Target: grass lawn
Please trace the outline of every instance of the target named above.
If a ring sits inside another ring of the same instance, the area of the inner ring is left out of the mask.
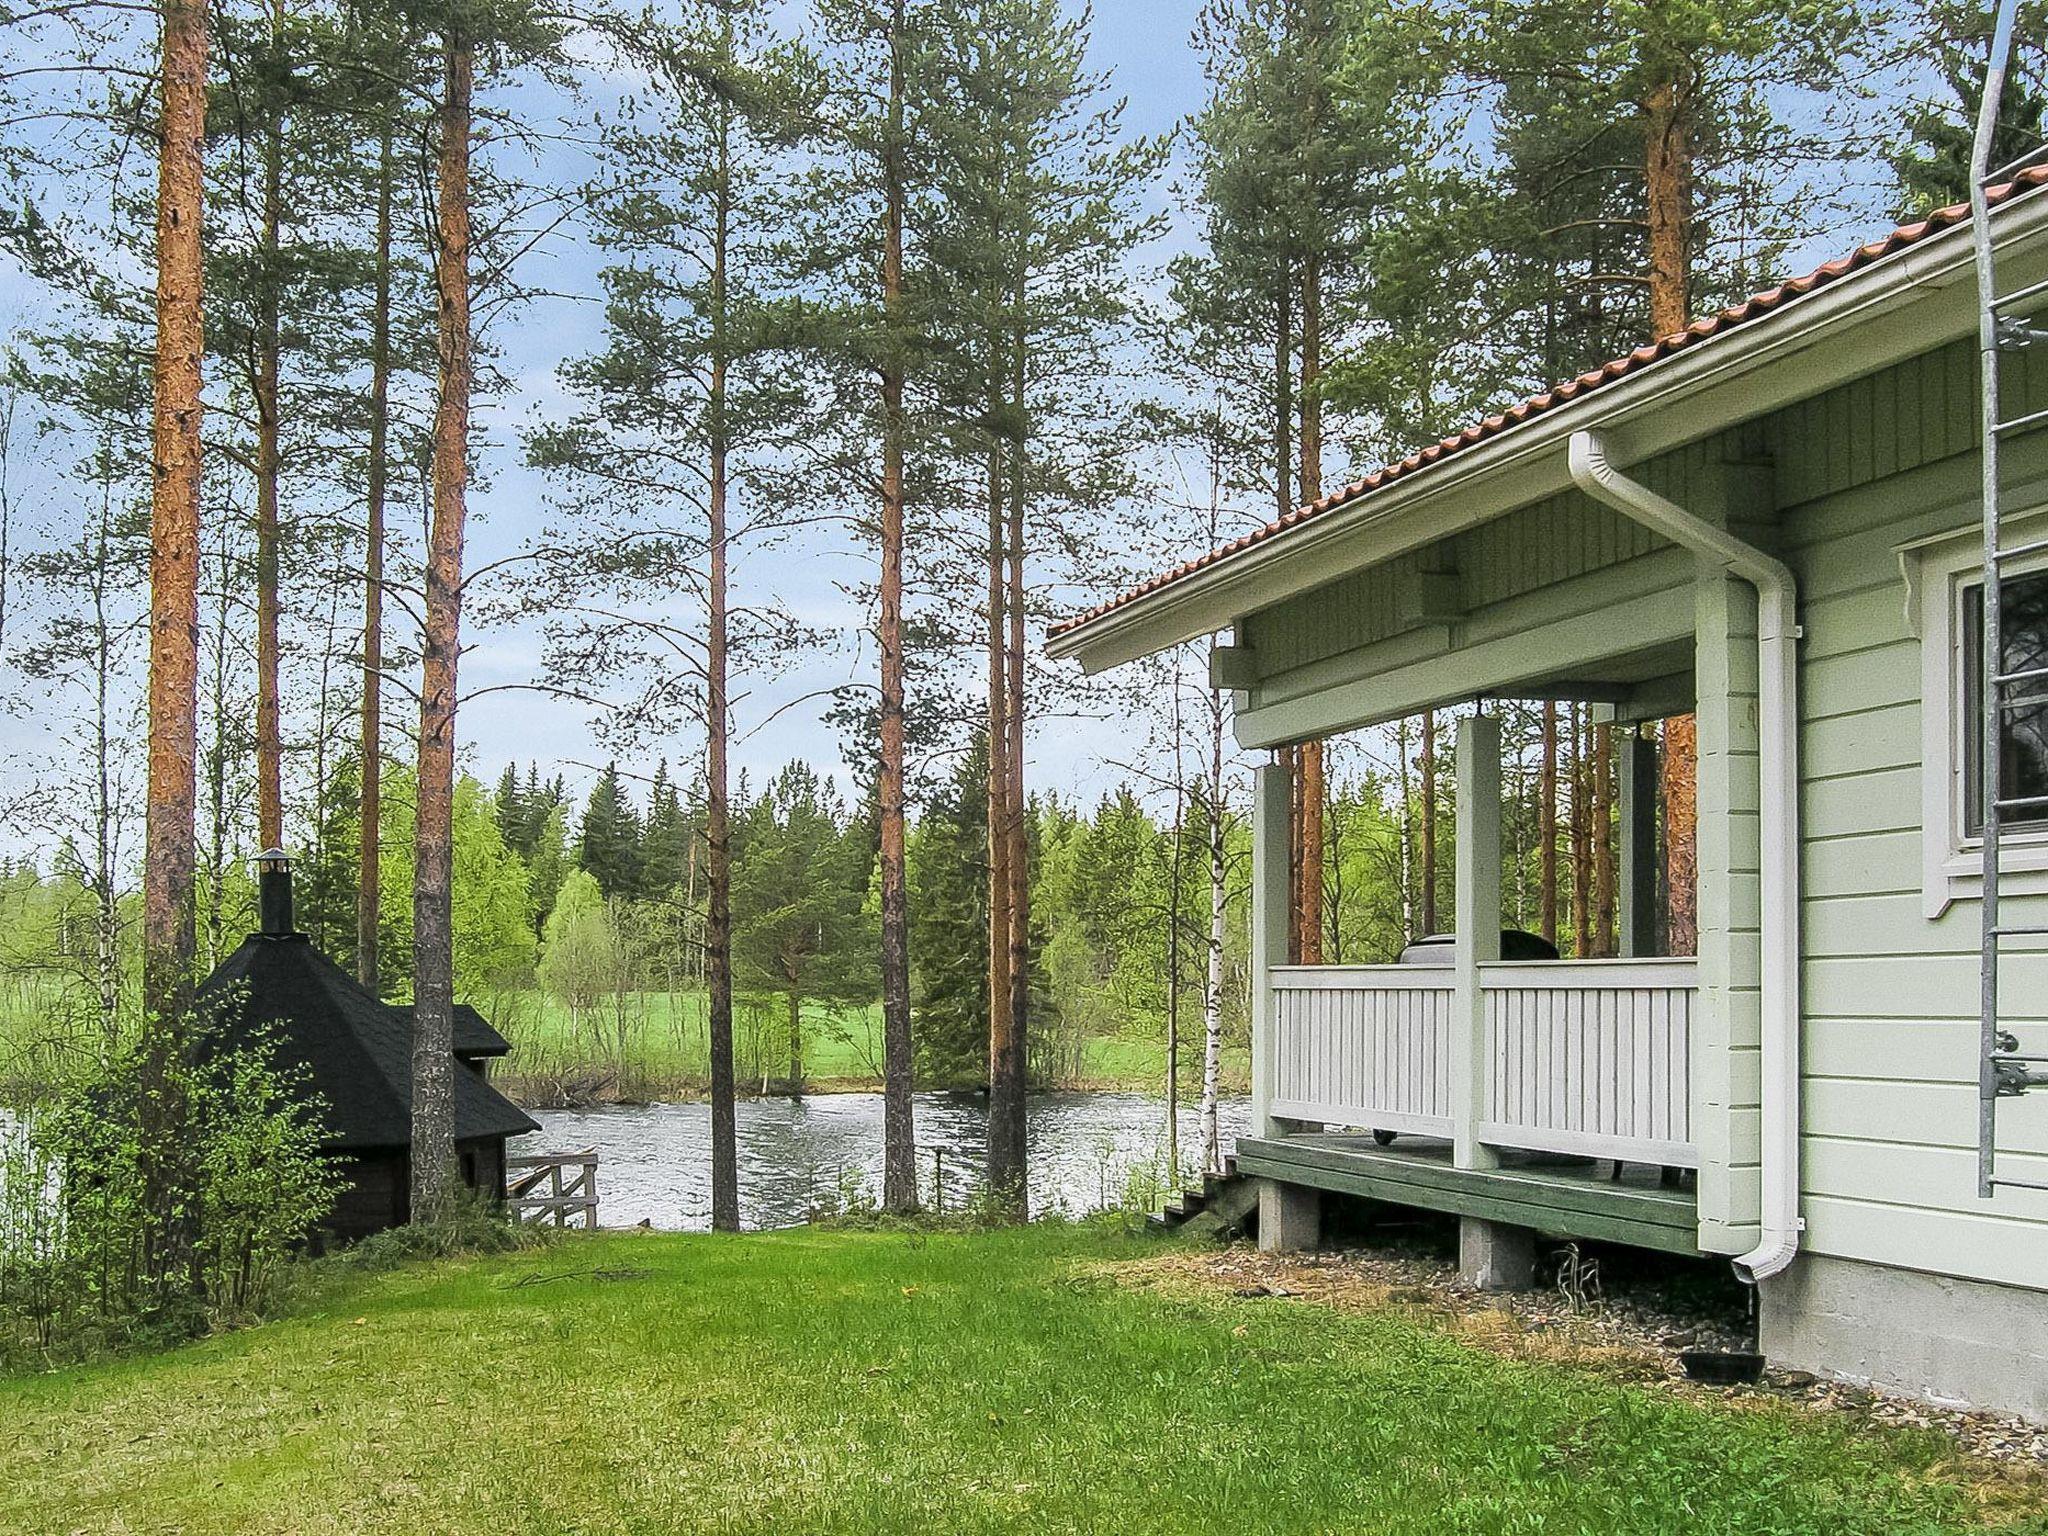
[[[538,1253],[348,1279],[289,1319],[164,1355],[0,1384],[0,1528],[10,1532],[348,1533],[983,1532],[1745,1533],[1920,1533],[1978,1528],[1986,1505],[1935,1438],[1875,1434],[1767,1402],[1725,1404],[1483,1353],[1408,1317],[1122,1286],[1114,1267],[1154,1251],[1144,1241],[1099,1229],[1042,1228],[984,1236],[802,1231],[735,1238],[625,1235],[568,1241]]]

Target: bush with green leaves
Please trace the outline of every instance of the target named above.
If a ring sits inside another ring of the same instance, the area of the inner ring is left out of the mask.
[[[79,1356],[122,1345],[188,1337],[222,1321],[259,1315],[271,1298],[281,1269],[304,1249],[340,1193],[339,1170],[320,1153],[320,1103],[297,1072],[284,1068],[266,1036],[230,1043],[220,1038],[212,1017],[141,1029],[136,1040],[52,1101],[23,1109],[0,1136],[0,1364]]]

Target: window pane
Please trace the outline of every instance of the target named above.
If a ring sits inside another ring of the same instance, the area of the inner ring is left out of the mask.
[[[2000,738],[1999,793],[2006,800],[2048,796],[2048,676],[2012,685],[2004,691],[2009,706],[2004,712]],[[2002,673],[2013,673],[2048,667],[2048,571],[2006,580],[2002,606]],[[1967,737],[1965,757],[1969,830],[1974,834],[1983,828],[1982,753],[1984,693],[1982,682],[1983,612],[1981,584],[1966,589],[1964,634]],[[2048,823],[2048,804],[2009,810],[2001,819],[2008,825]]]

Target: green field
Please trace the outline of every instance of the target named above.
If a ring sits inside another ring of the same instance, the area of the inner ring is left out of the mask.
[[[513,1054],[496,1070],[500,1080],[525,1097],[545,1103],[562,1090],[633,1099],[687,1098],[702,1093],[708,1080],[707,999],[703,991],[641,992],[576,1019],[558,1000],[536,989],[524,988],[472,996],[471,1000],[513,1042]],[[41,978],[15,978],[0,987],[0,1085],[45,1083],[95,1060],[98,1044],[86,999],[63,992]],[[814,1005],[805,1008],[805,1078],[816,1089],[855,1089],[880,1085],[881,1008]],[[1093,1036],[1082,1043],[1075,1087],[1164,1091],[1165,1043],[1156,1036]],[[743,1090],[786,1079],[788,1031],[785,1005],[779,997],[740,999],[735,1012],[736,1064]],[[1200,1093],[1199,1021],[1192,1021],[1182,1045],[1181,1087],[1184,1100]],[[1249,1077],[1248,1051],[1241,1043],[1225,1050],[1223,1080],[1226,1092],[1245,1092]]]
[[[162,1355],[0,1383],[0,1531],[333,1534],[337,1536],[694,1532],[1150,1532],[1641,1533],[1645,1536],[1851,1536],[2044,1527],[2021,1516],[2032,1485],[1988,1482],[1930,1433],[1905,1437],[1755,1399],[1730,1402],[1482,1352],[1413,1314],[1338,1311],[1313,1304],[1127,1283],[1156,1248],[1117,1229],[1042,1227],[986,1235],[808,1230],[733,1238],[623,1235],[567,1240],[541,1252],[336,1279],[286,1319]]]
[[[500,1077],[540,1098],[558,1084],[576,1088],[609,1079],[612,1091],[629,1098],[678,1097],[701,1091],[708,1075],[707,1002],[703,992],[635,993],[615,1007],[574,1019],[555,998],[524,989],[474,1000],[514,1045],[513,1055],[498,1069]],[[815,1086],[846,1089],[876,1085],[880,1081],[881,1017],[879,1005],[834,1008],[815,1004],[804,1009],[805,1078]],[[1071,1086],[1161,1090],[1165,1079],[1165,1044],[1157,1038],[1098,1036],[1083,1042],[1080,1078]],[[781,1083],[787,1076],[787,1018],[781,998],[740,999],[735,1018],[737,1072],[743,1084]],[[1225,1051],[1225,1088],[1242,1092],[1249,1078],[1248,1052],[1241,1046]],[[1182,1095],[1199,1091],[1199,1039],[1182,1041]]]

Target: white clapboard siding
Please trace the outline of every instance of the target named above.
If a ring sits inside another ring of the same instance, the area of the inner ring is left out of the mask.
[[[1450,1057],[1448,1024],[1453,985],[1447,968],[1412,966],[1342,967],[1278,967],[1273,971],[1275,1048],[1273,1114],[1286,1118],[1391,1131],[1436,1134],[1450,1133]]]
[[[1486,1009],[1487,1118],[1480,1128],[1481,1139],[1492,1145],[1697,1167],[1691,1128],[1691,1048],[1695,969],[1691,961],[1657,960],[1494,964],[1481,969]]]

